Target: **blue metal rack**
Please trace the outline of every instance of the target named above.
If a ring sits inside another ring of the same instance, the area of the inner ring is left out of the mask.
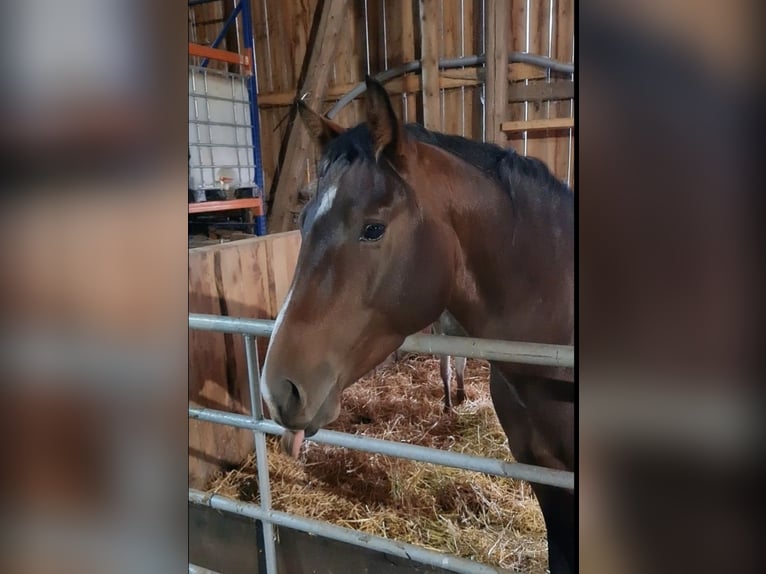
[[[254,172],[254,182],[260,191],[263,199],[264,188],[262,159],[261,154],[259,113],[257,99],[258,92],[256,58],[252,21],[252,15],[250,0],[239,0],[230,14],[210,47],[217,48],[225,37],[231,26],[236,24],[237,18],[241,17],[244,55],[249,58],[250,68],[246,83],[247,87],[250,118]],[[266,235],[266,215],[262,214],[255,217],[254,230],[255,235]],[[188,0],[188,7],[193,7],[222,0]],[[210,62],[206,59],[201,62],[201,67],[206,68]]]

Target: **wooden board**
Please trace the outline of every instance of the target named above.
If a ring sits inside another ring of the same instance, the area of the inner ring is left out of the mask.
[[[300,234],[296,231],[189,250],[189,312],[240,317],[274,319],[285,297],[292,279],[300,244]],[[241,336],[194,330],[189,330],[189,404],[241,413],[250,413],[249,391],[243,341]],[[227,465],[240,463],[253,449],[253,434],[247,431],[199,421],[189,420],[189,478],[191,487],[202,488],[214,473]],[[267,340],[258,340],[258,347],[261,364],[267,348]]]
[[[226,211],[241,209],[251,209],[254,216],[263,214],[262,198],[243,198],[241,199],[214,201],[208,201],[188,204],[188,214],[195,214]]]
[[[439,73],[438,66],[440,37],[439,18],[439,5],[437,0],[420,0],[420,22],[422,65],[421,75],[423,98],[423,124],[426,128],[439,131],[442,129],[441,120],[441,108],[439,84]]]
[[[440,58],[453,58],[461,55],[461,2],[441,1],[441,25]],[[451,134],[462,135],[463,125],[463,106],[462,101],[463,91],[456,89],[445,89],[444,80],[440,78],[441,91],[440,95],[441,101],[440,110],[441,114],[440,131]]]
[[[306,61],[305,75],[298,91],[301,98],[305,96],[306,103],[321,102],[330,80],[331,65],[334,60],[337,46],[337,39],[341,31],[347,13],[348,0],[325,0],[314,33],[314,42],[306,53]],[[288,133],[284,159],[274,192],[273,209],[269,216],[268,226],[271,233],[295,229],[294,217],[297,206],[298,193],[303,184],[304,163],[311,144],[308,134],[300,121],[294,121]],[[283,5],[286,9],[294,3],[288,2]]]
[[[487,46],[486,51],[486,104],[485,109],[486,141],[503,145],[506,139],[500,128],[500,124],[506,119],[507,91],[508,86],[507,73],[508,66],[507,62],[508,58],[507,42],[508,30],[507,22],[508,18],[508,2],[504,0],[488,0],[485,4],[486,14],[485,14]]]
[[[419,58],[419,26],[415,25],[418,17],[419,4],[406,0],[395,0],[385,3],[385,35],[384,39],[387,49],[387,59],[388,67],[392,68]],[[417,118],[416,95],[407,94],[399,98],[393,98],[392,103],[396,114],[405,121],[414,122]]]
[[[502,122],[501,127],[502,131],[509,133],[517,133],[527,131],[545,131],[566,129],[570,129],[574,127],[574,119],[570,117],[568,118],[538,119],[534,119],[526,121],[516,121]]]

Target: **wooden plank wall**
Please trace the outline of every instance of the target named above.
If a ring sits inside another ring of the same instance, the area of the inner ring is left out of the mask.
[[[261,118],[261,136],[266,188],[269,194],[282,149],[290,103],[295,96],[316,10],[322,0],[252,0]],[[343,32],[340,37],[323,112],[367,73],[374,74],[420,57],[419,3],[411,0],[352,0]],[[574,0],[508,0],[508,49],[548,55],[565,62],[573,61]],[[442,87],[446,77],[459,85],[441,90],[441,130],[483,140],[482,70],[475,69],[440,72]],[[435,0],[437,4],[440,58],[484,53],[484,0]],[[526,141],[522,134],[513,134],[505,143],[518,151],[539,157],[547,163],[558,177],[573,183],[573,148],[570,130],[528,131]],[[543,119],[572,116],[572,100],[547,102],[509,103],[505,120]],[[420,80],[402,81],[388,85],[399,93],[393,97],[395,111],[408,121],[423,121]],[[549,79],[538,69],[516,64],[510,68],[515,83],[536,84],[570,79],[564,75],[553,73]],[[196,22],[211,22],[222,17],[221,1],[191,9]],[[336,119],[340,124],[351,125],[361,120],[362,102],[357,100],[342,111]],[[197,25],[197,40],[203,42],[215,36],[214,24]],[[314,176],[314,156],[312,152],[302,168],[307,182]]]
[[[229,316],[274,319],[289,288],[301,243],[298,231],[268,236],[189,250],[189,312]],[[189,404],[240,413],[250,413],[250,405],[243,337],[190,329],[189,334]],[[228,465],[240,463],[253,450],[253,434],[246,431],[209,423],[189,420],[189,480],[192,487],[203,487],[214,472]],[[259,339],[258,350],[262,362],[268,342]]]
[[[574,0],[510,0],[512,4],[510,28],[510,50],[523,51],[548,56],[563,62],[571,63],[573,59],[574,37]],[[558,177],[573,185],[573,161],[574,147],[570,129],[528,132],[525,140],[523,133],[513,134],[509,139],[510,146],[520,153],[540,158],[547,164]],[[572,100],[551,102],[510,103],[510,120],[517,121],[566,117],[573,117]],[[550,79],[539,69],[523,75],[533,79],[517,79],[513,83],[537,84],[568,79],[567,75],[552,73]]]

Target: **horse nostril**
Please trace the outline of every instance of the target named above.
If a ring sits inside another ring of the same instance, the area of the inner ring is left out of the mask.
[[[302,398],[301,394],[297,385],[287,378],[285,382],[289,385],[291,401],[299,405],[302,405]]]

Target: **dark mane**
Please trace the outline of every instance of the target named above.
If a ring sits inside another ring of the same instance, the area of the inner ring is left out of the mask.
[[[514,198],[531,186],[545,189],[551,192],[571,195],[572,191],[566,184],[555,177],[544,163],[536,158],[522,156],[510,149],[506,149],[494,144],[477,142],[463,137],[431,131],[418,124],[411,123],[405,126],[408,135],[418,141],[439,147],[475,167],[499,183]],[[323,176],[329,166],[341,159],[351,163],[358,160],[373,162],[374,158],[370,134],[366,124],[359,124],[343,133],[328,144],[319,166],[319,176]]]
[[[513,149],[505,149],[495,144],[479,142],[456,135],[450,135],[428,130],[419,124],[406,124],[407,133],[419,141],[436,146],[460,158],[498,182],[513,196],[520,187],[526,187],[531,183],[535,183],[552,192],[571,194],[571,189],[563,182],[556,178],[545,164],[537,158],[519,155]]]

